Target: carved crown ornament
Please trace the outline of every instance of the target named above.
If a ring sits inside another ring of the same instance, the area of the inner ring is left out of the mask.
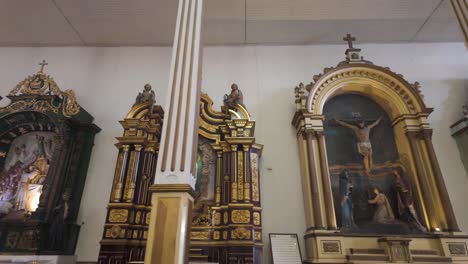
[[[26,78],[15,86],[10,92],[8,96],[12,101],[8,106],[0,108],[0,112],[17,112],[29,109],[34,111],[43,112],[52,111],[50,112],[58,113],[61,108],[62,110],[62,114],[66,117],[70,117],[79,113],[80,111],[80,106],[76,101],[76,97],[73,90],[68,90],[62,91],[51,76],[44,73],[44,67],[49,64],[44,60],[39,64],[42,68],[35,74]],[[46,100],[40,96],[47,97],[51,97],[55,96],[61,99],[61,103],[57,103],[53,98]]]
[[[388,67],[383,67],[375,65],[370,61],[364,59],[360,54],[361,49],[355,48],[352,42],[356,39],[349,34],[343,40],[347,41],[349,46],[345,53],[347,57],[344,61],[339,62],[335,67],[328,67],[324,68],[322,73],[313,76],[313,81],[306,85],[302,83],[295,87],[295,102],[298,110],[305,110],[308,112],[318,114],[323,103],[322,97],[330,92],[328,88],[333,86],[337,86],[347,81],[365,80],[370,84],[376,84],[390,89],[394,95],[398,97],[406,106],[408,113],[425,112],[430,112],[431,110],[425,106],[419,82],[411,83],[407,82],[402,74],[395,73]]]

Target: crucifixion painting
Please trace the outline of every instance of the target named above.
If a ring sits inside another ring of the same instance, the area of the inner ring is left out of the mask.
[[[383,117],[379,117],[378,119],[369,125],[366,126],[364,121],[361,120],[357,122],[357,125],[353,125],[349,123],[336,119],[334,120],[340,125],[352,129],[357,139],[357,143],[356,143],[358,151],[363,157],[363,163],[366,175],[369,176],[373,165],[372,158],[372,146],[370,140],[370,133],[371,129],[378,125]]]

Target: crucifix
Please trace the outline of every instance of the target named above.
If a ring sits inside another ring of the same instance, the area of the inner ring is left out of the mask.
[[[350,36],[352,35],[348,33],[344,39],[343,37],[343,40],[348,42],[349,48],[349,49],[353,49],[354,48],[353,45],[353,41],[357,40],[355,39],[357,38]]]
[[[40,63],[39,64],[41,67],[40,72],[43,72],[44,67],[49,64],[44,60]]]

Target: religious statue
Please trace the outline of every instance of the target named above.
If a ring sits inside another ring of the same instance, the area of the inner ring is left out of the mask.
[[[241,104],[239,105],[243,105],[243,95],[241,91],[238,87],[237,84],[233,83],[231,86],[231,92],[229,95],[227,94],[224,95],[224,103],[228,108],[229,109],[234,109],[236,105]]]
[[[372,221],[376,223],[386,224],[394,220],[395,218],[390,204],[386,195],[382,193],[378,187],[374,187],[373,190],[375,197],[372,199],[368,200],[369,205],[370,204],[375,204],[376,208]]]
[[[407,222],[409,225],[417,230],[424,232],[426,231],[425,227],[421,224],[418,218],[416,211],[414,207],[414,203],[413,194],[410,186],[406,179],[401,176],[397,169],[392,171],[394,177],[392,183],[392,187],[396,194],[397,195],[398,209],[399,216],[401,220]]]
[[[345,169],[340,173],[339,180],[340,196],[341,202],[340,204],[342,209],[341,216],[341,228],[352,229],[358,227],[355,225],[354,218],[353,210],[352,193],[353,187],[354,187],[352,183],[349,179],[349,175],[348,170]]]
[[[363,162],[366,175],[369,176],[373,165],[372,158],[372,146],[370,140],[370,133],[371,129],[378,125],[383,117],[379,117],[378,119],[369,125],[366,126],[364,121],[361,120],[357,122],[357,125],[353,125],[343,121],[336,119],[334,120],[340,125],[352,129],[358,141],[357,146],[358,151],[363,157]]]
[[[149,84],[145,84],[143,92],[140,92],[136,98],[136,100],[135,104],[142,103],[147,103],[151,105],[151,106],[155,104],[155,94],[153,90],[152,91],[152,86]]]
[[[62,195],[62,200],[59,205],[54,208],[53,213],[51,225],[49,232],[49,249],[54,250],[64,250],[66,249],[65,245],[67,244],[67,239],[66,241],[68,230],[68,219],[70,215],[71,210],[69,201],[70,195],[68,191],[65,191]]]
[[[28,171],[24,171],[21,176],[21,179],[17,190],[17,194],[15,195],[16,199],[16,210],[24,210],[28,212],[34,211],[37,208],[32,208],[31,203],[31,197],[38,201],[42,190],[42,184],[31,184],[31,181],[38,182],[41,176],[40,171],[31,165],[28,169]]]

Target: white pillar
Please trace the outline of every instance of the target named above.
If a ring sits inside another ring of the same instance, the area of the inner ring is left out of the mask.
[[[451,0],[451,3],[458,20],[460,25],[460,27],[464,36],[466,46],[468,49],[468,0]]]
[[[190,238],[191,215],[193,200],[191,193],[195,185],[195,166],[198,135],[198,125],[201,64],[201,35],[203,0],[179,0],[176,27],[173,45],[172,59],[169,83],[168,96],[165,112],[154,185],[149,188],[152,193],[152,205],[145,257],[145,263],[175,264],[187,263]]]

